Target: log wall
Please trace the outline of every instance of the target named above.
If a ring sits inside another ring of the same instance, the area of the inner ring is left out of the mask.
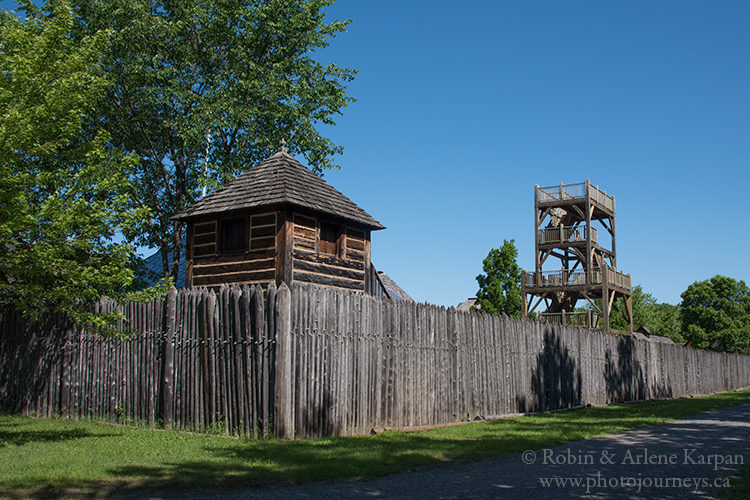
[[[349,290],[366,291],[366,271],[370,264],[368,235],[364,232],[301,214],[294,214],[294,248],[292,254],[293,282],[299,282],[330,286]]]
[[[351,290],[363,291],[368,289],[366,272],[370,265],[369,233],[342,225],[341,223],[310,215],[282,211],[256,214],[233,215],[223,219],[198,221],[187,224],[189,240],[187,274],[189,286],[217,288],[222,285],[267,284],[271,282],[299,282],[331,286]],[[244,250],[229,252],[222,248],[226,221],[243,221],[246,229]]]
[[[246,228],[245,250],[239,252],[223,253],[221,247],[222,220],[195,223],[188,234],[192,234],[193,251],[188,253],[188,257],[193,256],[190,265],[190,285],[196,287],[218,287],[223,284],[266,284],[276,280],[276,233],[281,229],[275,212],[241,216]]]

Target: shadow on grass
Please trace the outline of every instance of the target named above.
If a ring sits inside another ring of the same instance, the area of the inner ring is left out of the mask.
[[[11,422],[0,414],[0,448],[11,446],[21,446],[29,444],[45,442],[56,442],[93,437],[114,437],[120,434],[116,432],[107,433],[101,432],[92,432],[84,428],[79,428],[40,430],[35,428],[31,425],[15,422]]]
[[[567,442],[661,422],[723,407],[750,402],[750,393],[730,393],[707,399],[700,398],[679,400],[653,401],[644,403],[583,409],[564,412],[498,420],[462,426],[413,433],[387,432],[380,435],[314,440],[286,441],[213,440],[202,449],[208,453],[208,458],[202,460],[188,459],[155,466],[126,465],[107,471],[119,479],[112,481],[95,481],[74,485],[62,483],[22,493],[43,496],[104,497],[109,496],[145,496],[152,492],[167,492],[171,495],[221,492],[267,485],[278,485],[325,480],[342,480],[374,477],[396,472],[437,465],[453,460],[465,460],[485,456],[511,455],[527,450],[554,446]],[[700,432],[687,428],[686,432]]]
[[[19,446],[37,442],[53,442],[92,437],[99,437],[116,436],[116,434],[97,434],[91,433],[83,429],[76,429],[61,431],[25,431],[21,430],[15,431],[4,431],[0,426],[0,447],[9,446]]]
[[[506,437],[490,432],[469,437],[450,439],[395,432],[389,432],[377,437],[357,437],[312,441],[286,442],[274,441],[257,446],[251,442],[240,442],[236,446],[208,448],[214,459],[209,461],[188,461],[156,467],[126,466],[109,471],[119,477],[139,480],[130,485],[120,483],[115,490],[106,484],[89,484],[88,488],[94,496],[118,495],[141,496],[169,490],[171,494],[227,491],[263,486],[293,484],[313,481],[363,479],[399,472],[440,465],[455,459],[462,460],[478,456],[510,454],[527,449],[544,447],[550,443],[542,431],[547,429],[546,425],[518,425],[513,431],[514,444],[510,449]]]

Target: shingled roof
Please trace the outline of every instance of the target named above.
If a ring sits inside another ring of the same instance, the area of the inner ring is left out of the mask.
[[[278,152],[239,176],[222,188],[208,195],[190,207],[174,216],[177,220],[185,220],[204,215],[251,208],[286,205],[305,208],[331,215],[374,229],[385,229],[381,224],[347,197],[293,158],[283,145]]]
[[[395,300],[413,302],[415,301],[383,271],[377,271],[379,277],[383,285],[386,289],[390,297]]]

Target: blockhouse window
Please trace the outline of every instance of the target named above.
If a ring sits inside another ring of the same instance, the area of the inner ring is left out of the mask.
[[[346,228],[342,225],[294,213],[294,246],[295,250],[348,259],[363,260],[365,245],[365,236],[364,232]],[[348,245],[350,241],[353,246],[350,252]]]
[[[262,250],[275,248],[276,226],[276,213],[263,214],[253,215],[250,218],[250,250]]]
[[[366,236],[364,232],[348,228],[346,230],[344,255],[346,259],[364,262],[365,258],[365,246]]]
[[[320,233],[319,250],[321,254],[336,256],[338,254],[337,249],[337,245],[339,234],[339,228],[337,225],[329,223],[321,222],[320,227]]]
[[[315,252],[316,248],[317,232],[317,224],[316,219],[296,214],[294,216],[294,247],[303,250],[310,252]]]
[[[193,228],[193,256],[197,258],[216,255],[217,249],[217,236],[216,232],[217,225],[216,221],[206,222],[196,223]]]
[[[221,253],[231,253],[240,252],[245,250],[245,237],[246,233],[245,229],[246,225],[244,219],[225,220],[221,222]]]

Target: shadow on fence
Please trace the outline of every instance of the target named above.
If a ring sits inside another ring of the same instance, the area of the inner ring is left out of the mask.
[[[604,377],[606,385],[608,403],[615,403],[642,400],[646,399],[646,385],[642,368],[639,361],[634,354],[636,343],[632,338],[620,338],[617,343],[617,359],[608,348],[605,353],[605,362]]]
[[[544,330],[543,348],[536,358],[536,365],[531,374],[531,388],[532,397],[529,401],[523,396],[517,396],[518,410],[523,413],[530,412],[539,412],[574,407],[580,405],[582,400],[582,375],[580,369],[571,355],[569,349],[562,343],[558,334],[551,327]]]

